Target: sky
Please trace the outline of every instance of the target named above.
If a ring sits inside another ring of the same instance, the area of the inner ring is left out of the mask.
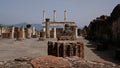
[[[77,23],[78,27],[82,27],[86,25],[89,25],[90,21],[91,21],[97,17],[101,16],[102,15],[107,15],[109,16],[112,11],[117,4],[120,4],[120,0],[0,0],[0,24],[13,24],[24,23],[24,22],[28,23],[41,24],[41,23],[43,19],[43,10],[45,10],[45,16],[46,18],[50,18],[51,21],[53,21],[53,10],[56,10],[56,21],[64,21],[64,10],[68,11],[67,12],[67,21],[72,21]]]

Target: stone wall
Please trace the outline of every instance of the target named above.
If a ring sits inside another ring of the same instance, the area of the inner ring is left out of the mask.
[[[120,26],[119,28],[120,24],[120,16],[117,20],[113,21],[112,26],[112,33],[113,37],[112,35],[112,41],[116,42],[120,42],[117,40],[120,40]]]
[[[89,39],[93,39],[91,40],[97,41],[97,40],[101,42],[106,42],[110,41],[111,35],[111,25],[109,21],[108,23],[109,16],[108,16],[103,15],[99,17],[94,20],[89,24],[87,34],[87,38]]]
[[[97,45],[97,50],[102,50],[102,51],[104,50],[111,49],[111,51],[113,51],[115,53],[114,58],[119,60],[120,56],[119,57],[120,53],[120,45],[119,47],[120,41],[120,4],[118,4],[113,10],[113,11],[110,16],[107,16],[103,15],[99,17],[98,17],[92,21],[90,23],[88,27],[87,35],[87,39],[92,40],[92,41],[102,43],[102,45],[97,44],[99,45]]]
[[[63,31],[63,28],[56,28],[56,35],[58,39],[61,35]]]

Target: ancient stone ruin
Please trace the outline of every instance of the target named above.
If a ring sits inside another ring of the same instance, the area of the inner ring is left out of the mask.
[[[48,55],[51,55],[59,57],[64,57],[77,56],[83,58],[84,58],[84,45],[82,41],[80,41],[76,40],[76,33],[75,35],[76,26],[72,26],[68,24],[65,24],[64,30],[62,31],[60,35],[57,39],[59,40],[55,41],[48,41]]]
[[[48,44],[48,55],[51,55],[59,57],[64,57],[77,56],[83,58],[84,58],[84,44],[82,42],[76,41],[49,41]]]
[[[76,27],[78,26],[74,26],[69,24],[65,24],[64,28],[65,28],[61,33],[58,38],[58,40],[76,40]]]
[[[36,31],[34,26],[33,28],[29,23],[28,25],[20,27],[12,26],[0,26],[0,37],[3,38],[11,39],[22,40],[28,38],[37,38],[37,37],[39,34],[37,30]]]
[[[88,27],[87,26],[86,36],[87,34],[86,38],[92,41],[102,43],[97,45],[97,50],[101,51],[106,50],[111,48],[112,52],[113,50],[115,54],[114,53],[114,57],[119,60],[120,56],[119,57],[120,53],[120,45],[119,47],[120,41],[120,4],[118,4],[113,10],[110,16],[103,15],[99,17],[98,17],[92,21],[90,23]]]
[[[42,22],[42,26],[43,27],[42,29],[41,32],[45,32],[45,38],[58,38],[59,36],[63,35],[63,31],[64,31],[64,34],[67,34],[67,35],[70,37],[69,35],[72,35],[72,39],[75,39],[75,37],[77,37],[77,27],[75,22],[72,22],[72,21],[66,21],[66,14],[67,13],[66,10],[64,11],[64,21],[58,22],[56,21],[56,10],[53,11],[53,21],[50,21],[50,19],[48,18],[45,19],[45,16],[44,16],[45,15],[44,13],[45,13],[45,11],[43,11],[43,22]],[[63,28],[64,26],[66,26],[66,28]],[[73,34],[74,34],[74,37],[73,37]],[[66,28],[68,28],[67,30]],[[74,33],[71,33],[74,32]],[[70,28],[70,30],[69,29]],[[72,32],[71,31],[72,30]],[[66,31],[68,31],[66,32]],[[64,30],[65,30],[65,31]],[[62,32],[62,33],[61,32]],[[69,32],[69,33],[68,32]],[[69,35],[68,35],[69,34]]]

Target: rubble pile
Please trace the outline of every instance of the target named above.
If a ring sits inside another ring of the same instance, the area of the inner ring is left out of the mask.
[[[61,57],[47,56],[45,57],[40,57],[36,58],[31,61],[31,64],[33,64],[34,68],[70,68],[70,66],[67,59],[65,59]]]
[[[18,58],[14,60],[4,61],[0,61],[0,68],[33,68],[31,64],[30,65],[30,60],[33,58],[25,57],[22,57]]]
[[[120,66],[115,64],[113,64],[102,62],[97,62],[93,61],[95,62],[91,61],[85,60],[81,58],[75,56],[71,57],[64,57],[66,58],[51,56],[46,56],[44,57],[39,57],[34,59],[26,57],[19,58],[14,60],[6,61],[0,61],[0,68],[120,68]]]

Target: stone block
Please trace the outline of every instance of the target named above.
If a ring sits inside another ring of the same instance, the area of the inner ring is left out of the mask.
[[[5,68],[33,68],[31,64],[26,62],[22,62],[14,61],[7,61],[5,64]]]
[[[68,61],[66,59],[59,57],[49,56],[45,56],[43,57],[39,57],[32,60],[31,59],[31,64],[32,64],[34,68],[71,68]]]
[[[0,68],[4,68],[4,62],[2,61],[0,61]]]

